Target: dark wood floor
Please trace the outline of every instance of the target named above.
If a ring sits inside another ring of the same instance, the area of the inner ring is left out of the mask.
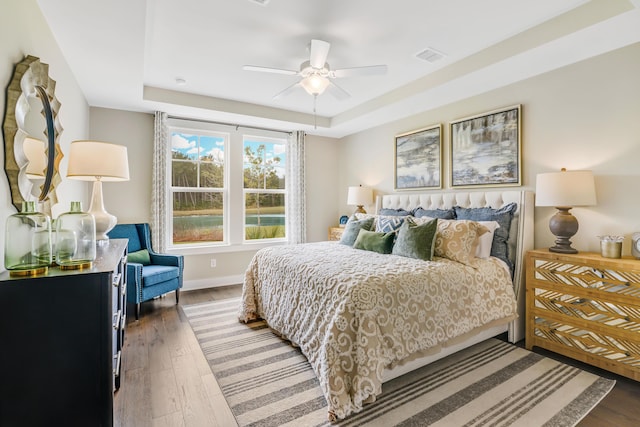
[[[175,303],[174,294],[142,304],[140,321],[135,321],[133,315],[128,316],[123,362],[123,382],[115,398],[115,426],[131,427],[162,426],[226,427],[237,425],[213,376],[184,314]],[[616,379],[616,385],[600,404],[579,423],[578,427],[631,427],[640,425],[640,383],[543,350],[535,347],[534,351],[605,377]],[[235,285],[180,293],[180,306],[240,296],[242,287]]]

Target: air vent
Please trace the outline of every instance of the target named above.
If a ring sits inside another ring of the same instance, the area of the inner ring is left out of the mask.
[[[445,57],[445,54],[442,53],[432,48],[426,48],[426,49],[416,54],[415,56],[420,59],[428,62],[433,63],[438,61]]]
[[[271,1],[269,0],[249,0],[249,1],[260,5],[265,6]]]

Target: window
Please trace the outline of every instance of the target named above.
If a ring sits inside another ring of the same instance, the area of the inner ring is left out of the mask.
[[[169,125],[168,132],[171,141],[170,180],[167,193],[172,211],[166,213],[168,230],[166,235],[169,249],[226,247],[267,242],[286,241],[287,193],[286,187],[287,145],[287,133],[260,131],[243,132],[243,128],[187,123],[181,120],[180,126]]]
[[[245,136],[243,145],[244,149],[244,200],[245,240],[285,238],[285,179],[286,141],[251,137]]]
[[[198,135],[174,131],[171,135],[171,187],[172,221],[172,245],[226,242],[225,221],[225,208],[227,196],[227,187],[225,155],[228,138],[228,134],[202,134]]]

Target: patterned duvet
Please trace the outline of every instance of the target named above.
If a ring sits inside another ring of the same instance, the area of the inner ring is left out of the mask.
[[[273,330],[299,347],[312,365],[328,403],[330,419],[343,418],[362,409],[364,403],[373,401],[381,391],[381,377],[385,367],[408,357],[417,352],[437,346],[499,319],[510,320],[516,317],[516,303],[510,276],[503,263],[495,258],[479,259],[477,269],[443,258],[428,262],[415,259],[360,250],[333,241],[266,248],[257,252],[245,274],[240,320],[245,322],[257,318],[264,318]]]

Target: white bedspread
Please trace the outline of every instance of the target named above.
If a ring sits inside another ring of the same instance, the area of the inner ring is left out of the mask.
[[[272,247],[258,251],[245,274],[240,320],[245,322],[259,317],[265,319],[272,329],[298,346],[311,363],[328,403],[330,416],[340,418],[361,410],[364,403],[372,401],[381,393],[382,373],[386,366],[404,359],[415,353],[444,343],[498,319],[511,320],[517,316],[516,305],[511,279],[503,264],[495,258],[479,260],[477,269],[439,257],[430,262],[354,249],[336,242],[321,242],[307,244]]]

